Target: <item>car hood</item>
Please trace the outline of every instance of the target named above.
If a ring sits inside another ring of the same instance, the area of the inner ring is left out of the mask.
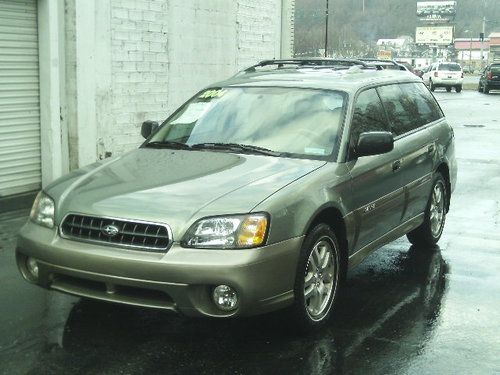
[[[45,191],[57,201],[56,222],[60,222],[65,215],[70,212],[101,216],[161,222],[169,224],[172,229],[176,240],[198,218],[213,215],[244,213],[249,212],[259,203],[283,187],[324,165],[326,161],[274,157],[257,155],[243,155],[219,152],[160,149],[146,149],[142,148],[131,152],[113,160],[79,170],[50,185]]]

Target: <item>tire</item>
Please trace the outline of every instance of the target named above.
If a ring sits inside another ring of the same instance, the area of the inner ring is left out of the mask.
[[[462,85],[458,85],[460,86],[456,86],[455,89],[456,92],[459,93],[462,91]],[[451,92],[451,89],[450,90]]]
[[[446,91],[449,92],[451,92],[452,88],[450,87],[446,87]]]
[[[340,268],[341,262],[339,243],[335,234],[327,224],[317,224],[307,235],[302,246],[296,273],[296,278],[294,288],[295,300],[290,312],[294,327],[303,332],[309,332],[324,326],[327,322],[331,315],[334,303],[338,294],[341,272]]]
[[[429,83],[429,87],[430,91],[434,92],[436,87],[435,86],[430,78]]]
[[[432,187],[431,194],[428,201],[425,212],[424,221],[420,226],[407,234],[407,238],[413,245],[430,249],[439,241],[443,231],[446,219],[448,196],[445,180],[439,172],[435,177]]]
[[[480,85],[478,85],[478,87],[477,91],[481,93],[482,91],[483,93],[483,91]]]
[[[489,94],[490,90],[488,86],[486,84],[483,89],[483,91],[485,94]]]

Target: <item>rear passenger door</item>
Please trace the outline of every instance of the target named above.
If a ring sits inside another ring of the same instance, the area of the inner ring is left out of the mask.
[[[378,89],[389,119],[395,139],[395,147],[401,154],[401,160],[399,172],[405,195],[405,204],[401,219],[402,223],[409,221],[424,212],[430,194],[431,188],[434,164],[434,156],[436,152],[436,140],[432,136],[427,126],[442,117],[441,112],[427,88],[421,83],[407,83],[383,86]]]
[[[353,155],[359,136],[362,132],[379,131],[390,131],[389,123],[376,90],[372,88],[360,93],[355,100],[350,130],[350,150],[347,165],[351,178],[352,189],[346,196],[346,205],[353,208],[358,226],[356,232],[356,238],[353,245],[353,250],[358,251],[381,237],[399,225],[404,203],[402,184],[396,166],[400,156],[399,151],[395,149],[389,153],[358,158]]]

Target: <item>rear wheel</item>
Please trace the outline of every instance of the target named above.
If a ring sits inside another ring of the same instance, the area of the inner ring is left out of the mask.
[[[297,270],[294,290],[295,298],[291,313],[294,321],[301,330],[307,331],[321,327],[327,322],[331,314],[332,308],[337,295],[340,277],[340,248],[335,234],[327,224],[317,224],[306,237],[302,247]]]
[[[460,86],[456,86],[455,89],[456,92],[459,93],[462,91],[462,85],[458,85]],[[451,92],[451,89],[450,90]]]
[[[452,88],[450,87],[446,87],[446,91],[449,92],[451,92]]]
[[[436,244],[439,240],[443,231],[445,223],[448,197],[445,181],[440,173],[435,177],[430,197],[426,209],[423,223],[418,227],[407,234],[408,240],[413,244],[419,246],[425,246],[430,247]]]
[[[479,83],[477,91],[479,92],[483,92],[481,85]]]
[[[430,91],[434,92],[435,90],[435,86],[430,78],[429,83],[429,87]]]
[[[490,89],[489,88],[486,84],[483,89],[483,92],[487,94],[489,94]]]

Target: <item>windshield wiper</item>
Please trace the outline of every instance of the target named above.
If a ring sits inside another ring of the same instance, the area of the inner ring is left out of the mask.
[[[181,142],[173,141],[154,141],[146,144],[144,147],[151,148],[162,148],[181,149],[192,149],[190,148],[192,147],[187,144]]]
[[[204,143],[200,143],[191,145],[191,149],[201,149],[224,150],[236,152],[249,153],[266,155],[271,156],[279,156],[283,153],[278,152],[262,147],[257,146],[234,143],[225,143],[208,142]]]

